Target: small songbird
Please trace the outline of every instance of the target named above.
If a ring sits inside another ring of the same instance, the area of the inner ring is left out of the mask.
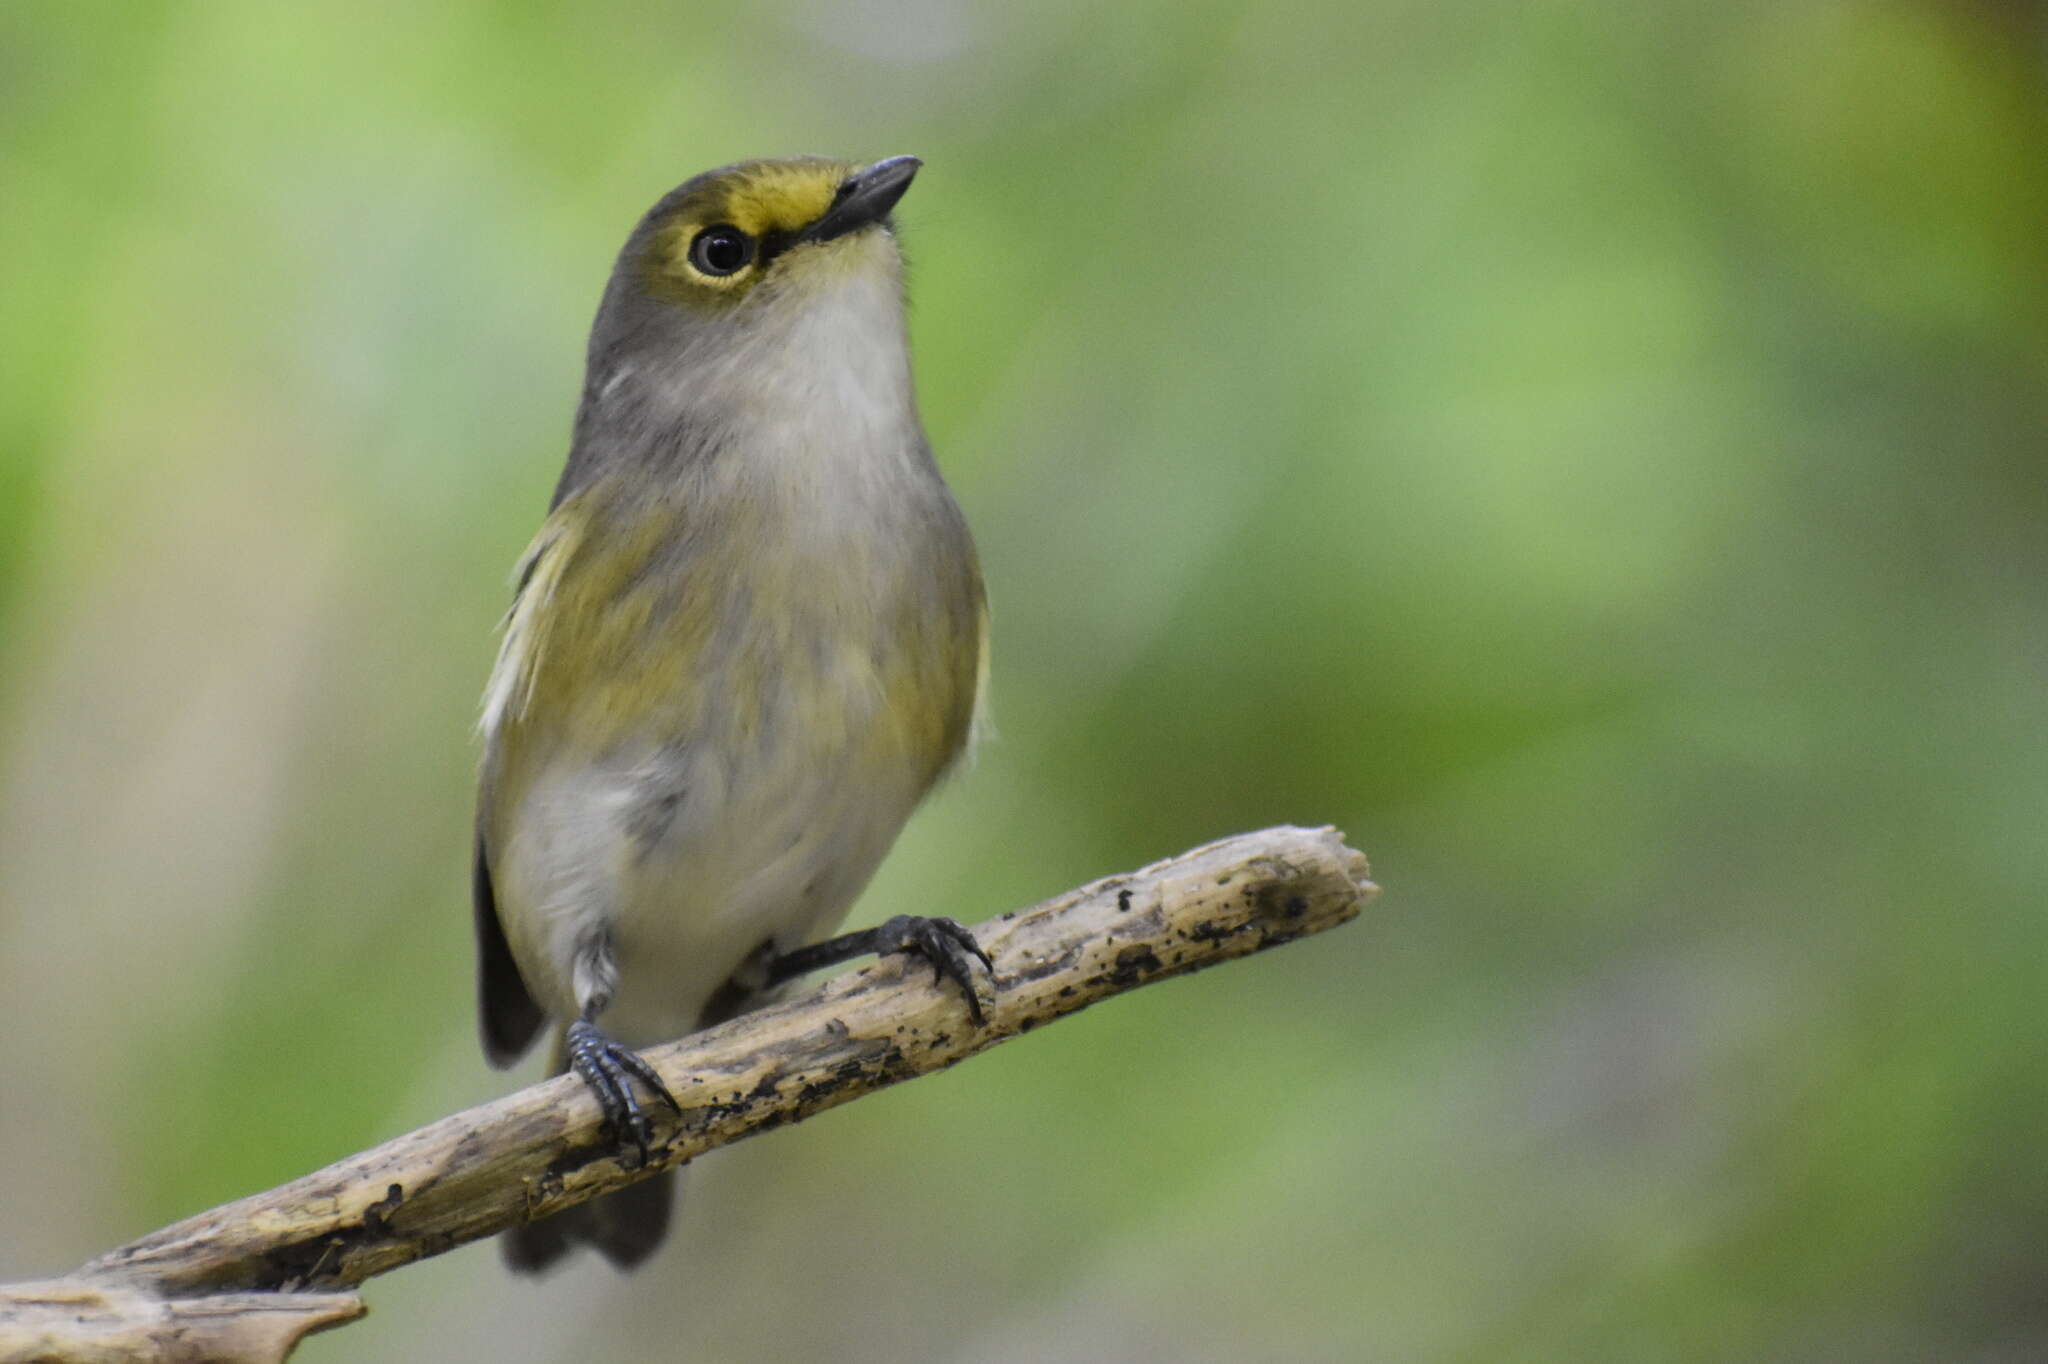
[[[660,199],[626,239],[596,315],[570,453],[545,523],[525,555],[485,702],[474,872],[482,1034],[487,1057],[501,1067],[520,1058],[547,1022],[558,1026],[557,1068],[574,1070],[597,1095],[615,1139],[646,1153],[654,1128],[635,1087],[674,1107],[656,1073],[630,1051],[742,1013],[801,972],[868,952],[915,951],[957,982],[980,1020],[969,958],[989,959],[953,920],[907,916],[826,942],[925,794],[968,747],[985,676],[987,615],[978,561],[967,526],[934,461],[916,409],[905,325],[903,269],[890,215],[922,164],[904,155],[864,167],[818,158],[745,162],[700,174]],[[630,1268],[657,1247],[670,1215],[668,1175],[506,1234],[513,1267],[537,1271],[581,1243]]]

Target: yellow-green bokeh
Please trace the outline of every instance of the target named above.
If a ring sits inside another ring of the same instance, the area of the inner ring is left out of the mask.
[[[2019,1358],[2048,1354],[2048,1029],[2048,477],[2048,94],[2039,6],[1983,3],[972,5],[956,0],[760,4],[12,4],[0,8],[0,1081],[0,1278],[55,1273],[120,1240],[503,1091],[474,1048],[465,880],[474,718],[507,582],[563,457],[588,321],[617,243],[646,204],[688,173],[745,155],[918,153],[928,163],[905,207],[920,385],[931,434],[982,541],[996,614],[996,743],[915,822],[857,916],[921,909],[975,919],[1225,833],[1284,821],[1341,824],[1389,889],[1369,918],[1328,938],[1119,1001],[964,1067],[720,1155],[693,1171],[676,1246],[634,1280],[586,1265],[535,1288],[476,1247],[371,1284],[372,1318],[305,1347],[306,1361],[454,1358],[1439,1360]]]

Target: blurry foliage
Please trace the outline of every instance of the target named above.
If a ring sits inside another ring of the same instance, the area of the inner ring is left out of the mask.
[[[2029,1358],[2048,1353],[2048,1049],[2038,1015],[2048,976],[2044,359],[2048,359],[2048,146],[2037,9],[1951,3],[971,6],[943,0],[749,6],[13,4],[0,19],[0,992],[12,1045],[0,1051],[0,1274],[35,1275],[501,1090],[471,1042],[466,870],[472,721],[506,581],[562,458],[589,316],[618,240],[648,201],[689,172],[749,154],[919,152],[930,165],[904,209],[928,424],[982,539],[996,607],[996,743],[915,824],[858,914],[922,907],[976,918],[1223,833],[1285,820],[1341,823],[1390,888],[1371,919],[1329,940],[1123,1001],[968,1067],[705,1162],[670,1257],[631,1282],[589,1266],[529,1290],[479,1247],[372,1286],[375,1319],[307,1347],[304,1358],[1133,1359]]]

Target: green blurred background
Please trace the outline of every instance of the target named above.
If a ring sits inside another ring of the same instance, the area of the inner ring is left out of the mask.
[[[476,1246],[372,1283],[370,1320],[308,1343],[303,1360],[2032,1359],[2048,1357],[2048,727],[2048,268],[2048,87],[2040,6],[1990,3],[1080,4],[785,0],[747,6],[4,3],[0,8],[0,1159],[0,1277],[35,1276],[507,1089],[475,1050],[466,882],[475,714],[512,562],[537,524],[564,451],[588,322],[615,247],[646,204],[688,173],[745,155],[920,153],[929,165],[905,207],[919,373],[930,433],[981,538],[996,609],[995,744],[914,823],[855,917],[915,908],[977,919],[1227,833],[1284,821],[1342,825],[1389,889],[1366,919],[1329,937],[1113,1003],[983,1059],[701,1162],[671,1251],[631,1281],[586,1263],[535,1288]]]

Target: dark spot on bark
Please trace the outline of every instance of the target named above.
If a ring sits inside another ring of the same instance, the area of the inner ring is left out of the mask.
[[[1201,942],[1214,942],[1223,941],[1247,930],[1247,925],[1223,923],[1215,921],[1202,921],[1188,930],[1186,936],[1191,940]]]
[[[363,1216],[364,1228],[372,1234],[380,1236],[388,1233],[391,1215],[397,1211],[403,1200],[403,1188],[399,1183],[391,1183],[384,1197],[365,1208]]]
[[[358,1227],[355,1232],[320,1236],[307,1241],[281,1246],[264,1254],[246,1282],[225,1279],[209,1285],[218,1291],[256,1290],[261,1291],[297,1291],[320,1282],[339,1262],[352,1240],[364,1239]]]
[[[1118,891],[1118,912],[1126,912],[1130,909],[1133,893],[1131,889],[1125,888]]]
[[[1269,920],[1278,919],[1298,920],[1305,915],[1309,907],[1309,899],[1298,889],[1299,881],[1290,883],[1282,881],[1264,886],[1255,891],[1249,902],[1249,907],[1262,917]]]
[[[271,1250],[259,1258],[247,1281],[220,1280],[218,1289],[295,1290],[337,1277],[343,1260],[352,1250],[391,1237],[390,1217],[403,1204],[403,1186],[394,1182],[388,1186],[385,1196],[365,1208],[361,1223]]]
[[[836,1064],[827,1075],[805,1085],[798,1091],[799,1104],[806,1105],[831,1095],[860,1079],[867,1068],[863,1060],[855,1058]]]
[[[1117,954],[1112,969],[1092,978],[1090,984],[1107,983],[1116,987],[1125,987],[1135,984],[1161,969],[1161,962],[1152,949],[1144,944],[1135,944],[1125,948]]]
[[[799,1091],[797,1096],[799,1104],[806,1106],[828,1097],[842,1088],[846,1082],[836,1077],[829,1077],[805,1084]]]

